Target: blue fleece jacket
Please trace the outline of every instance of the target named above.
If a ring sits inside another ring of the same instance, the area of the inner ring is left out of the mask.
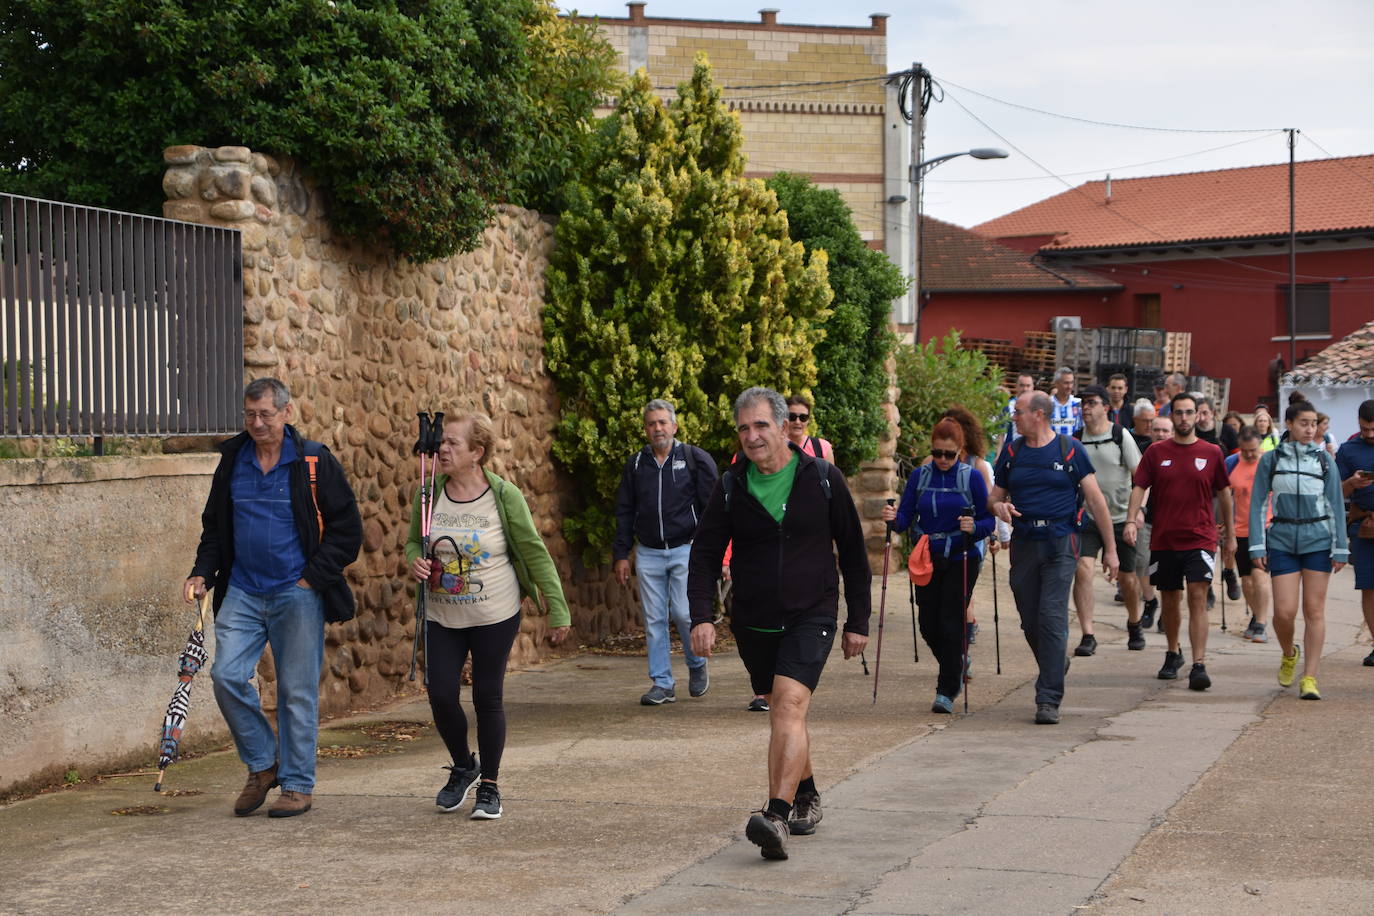
[[[923,534],[931,535],[931,556],[961,557],[964,552],[964,537],[942,537],[958,530],[960,514],[970,508],[957,490],[959,469],[964,463],[957,462],[943,473],[932,462],[928,488],[923,492],[920,487],[921,469],[917,468],[908,479],[894,523],[895,531],[906,531],[914,525],[918,530],[911,532],[915,538]],[[969,469],[969,484],[975,527],[968,541],[974,546],[994,532],[995,520],[987,508],[987,487],[983,476],[975,469]]]

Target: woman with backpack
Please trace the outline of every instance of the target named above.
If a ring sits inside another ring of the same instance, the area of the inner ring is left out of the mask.
[[[959,458],[966,448],[963,430],[958,422],[947,417],[936,424],[931,437],[931,463],[918,468],[910,475],[899,507],[885,506],[882,517],[900,531],[909,531],[914,541],[926,537],[932,569],[928,583],[915,585],[920,633],[937,659],[939,670],[932,713],[951,714],[963,677],[965,635],[964,626],[965,610],[977,579],[982,557],[974,546],[993,532],[995,522],[987,507],[988,488],[983,476]]]
[[[1294,640],[1300,593],[1307,653],[1299,686],[1300,699],[1320,700],[1317,677],[1325,633],[1324,606],[1330,575],[1344,566],[1349,555],[1340,475],[1331,456],[1317,437],[1318,413],[1310,403],[1291,403],[1284,414],[1289,437],[1273,450],[1263,454],[1256,470],[1249,510],[1250,552],[1256,566],[1269,571],[1273,598],[1273,629],[1284,652],[1277,678],[1282,687],[1291,686],[1302,649]],[[1266,507],[1272,494],[1273,519],[1265,529]]]

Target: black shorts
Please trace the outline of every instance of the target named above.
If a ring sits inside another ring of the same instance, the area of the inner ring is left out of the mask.
[[[1213,581],[1214,567],[1213,553],[1202,549],[1183,550],[1152,550],[1150,556],[1150,583],[1160,590],[1177,591],[1184,589],[1184,582],[1209,582]]]
[[[838,625],[835,619],[822,618],[792,625],[779,632],[762,632],[742,626],[732,628],[738,651],[750,677],[753,691],[760,695],[772,694],[775,674],[788,677],[801,683],[814,692],[833,645]]]
[[[1085,557],[1096,558],[1103,549],[1102,539],[1095,523],[1090,520],[1085,520],[1083,527],[1078,533],[1080,558]],[[1124,536],[1125,522],[1113,525],[1115,544],[1119,562],[1119,569],[1123,572],[1134,573],[1136,562],[1136,546],[1125,543]]]
[[[1249,537],[1238,537],[1235,563],[1238,576],[1243,577],[1250,575],[1255,569],[1252,559],[1249,553]]]

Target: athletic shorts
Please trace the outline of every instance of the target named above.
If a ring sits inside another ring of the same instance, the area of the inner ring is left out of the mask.
[[[1186,550],[1155,550],[1150,553],[1150,583],[1160,590],[1177,591],[1184,589],[1184,582],[1212,582],[1214,572],[1214,558],[1212,552],[1197,548]]]
[[[1087,520],[1079,534],[1079,558],[1087,557],[1096,558],[1103,549],[1102,539],[1095,523]],[[1134,573],[1136,562],[1136,547],[1126,543],[1123,536],[1125,523],[1113,524],[1114,535],[1120,571]]]
[[[775,674],[788,677],[801,683],[814,692],[833,645],[838,625],[835,619],[821,618],[792,625],[779,632],[761,632],[744,627],[732,628],[738,651],[749,675],[754,693],[761,695],[772,694]]]
[[[1255,569],[1249,550],[1249,537],[1238,537],[1235,560],[1237,576],[1244,577],[1250,575]]]
[[[1269,574],[1273,577],[1296,573],[1302,570],[1328,573],[1332,572],[1332,562],[1330,553],[1325,551],[1317,551],[1300,554],[1294,554],[1270,549],[1267,555]]]
[[[1374,590],[1374,539],[1363,539],[1352,536],[1349,541],[1350,553],[1350,563],[1354,569],[1355,589],[1360,590]]]

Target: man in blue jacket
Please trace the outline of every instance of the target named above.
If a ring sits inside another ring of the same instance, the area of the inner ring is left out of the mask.
[[[203,529],[192,572],[183,587],[188,603],[215,589],[215,657],[211,671],[216,699],[250,775],[234,806],[234,814],[245,817],[263,804],[270,789],[279,785],[283,791],[268,811],[270,818],[301,815],[312,808],[319,712],[318,689],[324,649],[324,623],[352,619],[355,602],[343,570],[355,560],[362,543],[362,527],[355,497],[340,464],[322,444],[305,440],[289,422],[293,409],[287,387],[277,379],[261,378],[246,386],[244,402],[245,431],[224,443],[202,518]],[[252,683],[264,646],[271,645],[276,674],[278,734],[274,735]]]
[[[624,585],[630,574],[629,554],[634,547],[651,685],[640,701],[643,706],[660,706],[677,700],[671,662],[669,620],[679,631],[689,672],[689,692],[692,697],[704,696],[710,686],[706,658],[693,653],[690,643],[690,618],[687,599],[687,572],[691,546],[700,518],[718,478],[716,464],[704,450],[678,441],[675,408],[668,400],[654,399],[645,406],[643,416],[647,445],[625,462],[616,503],[617,532],[613,545],[614,575]]]
[[[1336,456],[1343,494],[1351,502],[1348,515],[1350,556],[1355,578],[1355,588],[1361,592],[1363,615],[1367,625],[1374,633],[1374,539],[1365,534],[1374,524],[1369,518],[1374,515],[1374,399],[1363,401],[1358,409],[1359,435],[1341,444]],[[1374,667],[1374,650],[1364,660],[1364,665]]]

